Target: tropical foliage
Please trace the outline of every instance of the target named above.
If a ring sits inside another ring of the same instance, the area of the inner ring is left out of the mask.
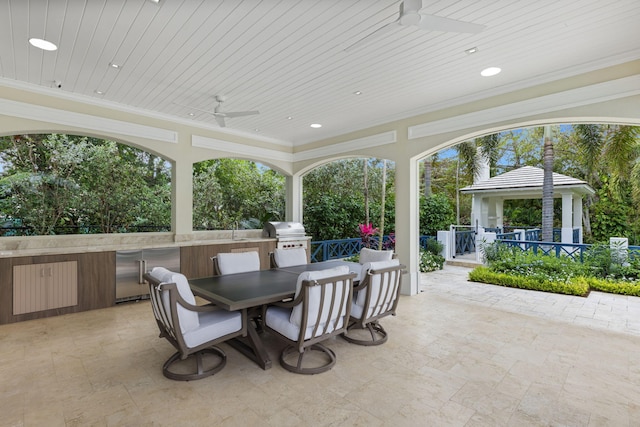
[[[596,195],[585,197],[583,216],[585,242],[589,243],[606,239],[611,236],[628,237],[631,244],[640,245],[640,128],[631,126],[585,124],[573,126],[569,125],[551,126],[549,140],[553,147],[547,146],[547,159],[553,159],[553,171],[584,180],[596,190]],[[480,138],[460,144],[454,149],[449,149],[427,159],[424,168],[429,170],[429,183],[432,194],[444,194],[459,213],[457,223],[469,224],[471,205],[471,196],[457,194],[458,189],[472,184],[478,170],[478,160],[482,155],[489,160],[492,177],[525,165],[543,168],[544,160],[543,127],[505,131],[494,135],[494,139]],[[529,226],[540,227],[542,223],[542,198],[535,200],[504,200],[504,225],[509,226]],[[554,227],[559,227],[561,218],[561,202],[557,198],[553,204]]]
[[[586,295],[590,289],[630,295],[640,295],[640,259],[621,256],[619,251],[606,245],[592,245],[585,254],[582,262],[567,256],[558,257],[524,251],[517,247],[507,246],[496,242],[484,246],[484,256],[488,266],[475,268],[470,274],[470,280],[485,283],[535,290],[576,295]]]
[[[193,192],[193,229],[231,229],[236,227],[248,229],[261,228],[265,221],[276,220],[284,220],[285,199],[284,188],[284,176],[268,168],[262,167],[254,162],[249,161],[226,158],[204,161],[194,165]]]
[[[94,138],[57,134],[42,135],[17,135],[0,138],[0,218],[6,226],[24,226],[23,233],[37,235],[73,233],[107,233],[148,229],[154,230],[166,228],[171,222],[170,202],[171,198],[171,173],[169,164],[159,157],[128,146]]]
[[[354,237],[359,237],[359,224],[367,223],[367,211],[364,206],[368,204],[370,222],[376,221],[376,226],[383,210],[385,217],[385,234],[393,233],[395,229],[394,165],[387,162],[387,178],[385,184],[386,195],[384,209],[381,205],[382,195],[383,172],[382,161],[378,159],[345,159],[325,164],[314,169],[303,177],[304,226],[307,232],[313,236],[313,240],[330,240]],[[365,178],[366,169],[367,192],[363,191]],[[366,161],[368,167],[363,167]]]
[[[71,232],[118,232],[148,230],[168,230],[171,223],[171,163],[162,158],[126,145],[84,136],[52,134],[48,135],[14,135],[0,138],[0,219],[7,225],[24,226],[27,234],[57,234]],[[553,145],[553,170],[587,181],[597,191],[584,202],[585,243],[604,240],[611,236],[628,237],[631,244],[640,244],[640,145],[637,127],[586,124],[551,126]],[[315,168],[303,177],[304,226],[315,241],[358,237],[358,224],[371,223],[387,235],[395,232],[395,164],[378,159],[341,159]],[[456,147],[431,156],[421,165],[420,234],[433,235],[453,223],[470,224],[471,196],[459,195],[459,189],[472,183],[478,172],[478,158],[487,158],[493,176],[524,165],[541,167],[543,163],[542,127],[506,131],[465,142]],[[193,228],[202,229],[260,228],[264,220],[284,220],[284,176],[257,163],[233,159],[217,159],[195,163],[193,174]],[[510,200],[504,206],[505,226],[539,226],[542,218],[542,200]],[[560,205],[557,199],[554,206],[555,227],[560,225]]]

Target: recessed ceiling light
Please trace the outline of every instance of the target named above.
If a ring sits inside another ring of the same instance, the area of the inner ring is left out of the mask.
[[[30,37],[29,42],[32,46],[48,51],[53,51],[57,50],[57,46],[53,43],[43,39],[35,38],[31,38]]]
[[[314,123],[309,126],[312,128],[321,128],[322,126],[322,124]]]
[[[287,120],[291,120],[294,118],[292,116],[288,116],[287,119]]]
[[[187,114],[192,117],[196,115],[192,112],[191,112]]]
[[[155,4],[159,4],[160,2],[160,0],[147,0],[150,2]]]
[[[116,69],[120,69],[122,66],[116,63],[112,63],[114,62],[110,63],[109,62],[109,66],[112,68]]]
[[[352,92],[356,95],[360,95],[363,93],[360,91],[359,91]]]
[[[478,52],[478,48],[476,47],[471,47],[473,48],[466,49],[465,52],[467,54],[471,54],[476,53]]]
[[[501,72],[501,68],[497,67],[489,67],[483,70],[482,70],[480,74],[485,77],[492,76],[496,75]]]
[[[103,91],[99,90],[95,90],[94,92],[99,95],[103,95],[106,93]]]

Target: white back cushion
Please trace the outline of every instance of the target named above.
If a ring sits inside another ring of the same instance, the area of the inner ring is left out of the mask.
[[[393,251],[382,251],[366,248],[362,248],[360,252],[359,263],[364,265],[364,264],[372,262],[387,261],[392,259],[393,255]]]
[[[254,251],[249,252],[229,253],[221,253],[217,254],[217,258],[218,266],[222,275],[256,271],[260,270],[260,261],[258,252]]]
[[[190,304],[195,305],[195,298],[189,286],[188,281],[184,275],[170,271],[162,267],[156,267],[149,273],[155,278],[161,282],[161,284],[168,283],[176,283],[178,292],[185,301]],[[181,331],[183,334],[199,327],[199,322],[198,313],[189,310],[179,305],[178,304],[177,310]],[[162,302],[168,313],[171,313],[169,292],[162,292]]]
[[[303,287],[302,282],[306,280],[317,280],[329,277],[349,274],[349,269],[346,265],[338,267],[324,270],[303,272],[299,275],[296,287],[295,298],[301,293]],[[315,286],[310,289],[310,296],[307,328],[314,326],[317,319],[321,304],[321,286]],[[302,321],[303,304],[299,304],[292,309],[290,322],[301,327]],[[328,286],[325,295],[325,304],[323,305],[322,318],[328,317],[331,304],[329,301],[333,298],[332,287]],[[337,303],[334,307],[330,317],[333,320],[340,316],[345,314],[346,307],[338,307]],[[338,283],[338,292],[343,293],[346,282],[342,281]],[[342,297],[338,297],[338,304]],[[350,288],[347,292],[351,292]]]
[[[377,270],[395,266],[398,266],[401,262],[397,259],[392,259],[388,261],[372,262],[363,265],[363,272],[361,276],[363,280],[368,277],[371,290],[371,305],[374,306],[378,300],[379,295],[382,293],[383,297],[380,306],[386,307],[395,300],[396,294],[390,293],[385,300],[389,286],[389,284],[386,280],[383,284],[381,274],[370,276],[368,276],[368,270]],[[357,293],[355,304],[362,306],[364,306],[366,298],[366,292],[362,290]],[[399,271],[391,273],[391,284],[396,282],[400,273]]]
[[[286,267],[290,266],[303,265],[308,263],[307,258],[306,249],[302,248],[282,249],[275,248],[274,253],[274,258],[275,262],[278,267]]]

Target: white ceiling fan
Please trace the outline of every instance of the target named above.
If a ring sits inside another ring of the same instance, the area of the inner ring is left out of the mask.
[[[404,0],[400,5],[400,7],[398,19],[378,29],[344,49],[347,52],[351,51],[366,44],[376,37],[400,27],[414,26],[426,31],[436,31],[449,32],[470,33],[474,34],[482,31],[486,28],[484,25],[437,16],[436,15],[424,14],[420,12],[423,7],[423,0]]]
[[[201,109],[189,106],[176,103],[176,104],[195,110],[204,112],[213,115],[220,127],[226,127],[225,119],[259,114],[259,111],[255,110],[249,111],[242,111],[228,112],[222,111],[222,103],[227,100],[226,96],[220,95],[216,95],[215,99],[218,104],[214,109],[214,111],[206,110]]]

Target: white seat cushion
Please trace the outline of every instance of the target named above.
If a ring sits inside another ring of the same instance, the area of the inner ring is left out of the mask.
[[[260,270],[260,261],[258,252],[254,251],[249,252],[227,253],[220,253],[216,255],[219,269],[222,275],[232,274],[246,272],[256,271]]]
[[[242,322],[241,313],[236,311],[216,310],[216,311],[196,313],[199,319],[199,327],[183,334],[184,341],[188,348],[193,348],[201,344],[221,337],[231,333],[236,332],[242,329]]]
[[[196,304],[195,298],[190,288],[188,281],[185,276],[179,273],[175,273],[162,267],[156,267],[149,273],[163,284],[168,283],[176,283],[178,292],[183,299],[188,303],[194,305]],[[180,329],[183,334],[194,329],[198,328],[199,324],[198,313],[187,309],[178,304],[177,311],[180,323]],[[162,302],[166,309],[170,314],[170,300],[168,292],[162,292]]]
[[[299,341],[300,325],[296,325],[290,322],[292,309],[274,306],[270,306],[266,311],[265,318],[266,325],[293,341]],[[314,326],[306,328],[304,339],[307,340],[312,338]],[[324,333],[324,324],[320,324],[316,333],[316,337]],[[343,319],[339,319],[336,329],[343,327]],[[332,329],[327,332],[333,332],[333,327]]]
[[[307,264],[307,256],[305,248],[280,249],[276,248],[274,251],[274,259],[276,264],[278,268]]]
[[[364,265],[365,264],[371,262],[387,261],[392,259],[393,255],[393,251],[387,250],[382,251],[378,250],[375,250],[367,248],[362,248],[360,252],[359,263]]]
[[[299,275],[296,287],[295,298],[299,295],[302,290],[302,282],[306,280],[317,280],[335,276],[344,275],[349,273],[349,268],[346,266],[342,266],[324,270],[303,272]],[[308,319],[314,321],[317,319],[320,306],[321,291],[319,287],[315,287],[310,290],[310,301],[308,313]],[[299,327],[302,323],[302,318],[303,306],[300,304],[292,308],[290,322]],[[337,307],[334,307],[334,311],[331,315],[331,319],[334,319],[341,315],[344,315],[344,312],[338,312]],[[325,304],[323,308],[323,318],[329,314],[330,304]],[[332,299],[332,288],[328,287],[324,298]],[[307,327],[313,327],[315,323],[308,323]],[[341,282],[343,287],[346,282]]]

